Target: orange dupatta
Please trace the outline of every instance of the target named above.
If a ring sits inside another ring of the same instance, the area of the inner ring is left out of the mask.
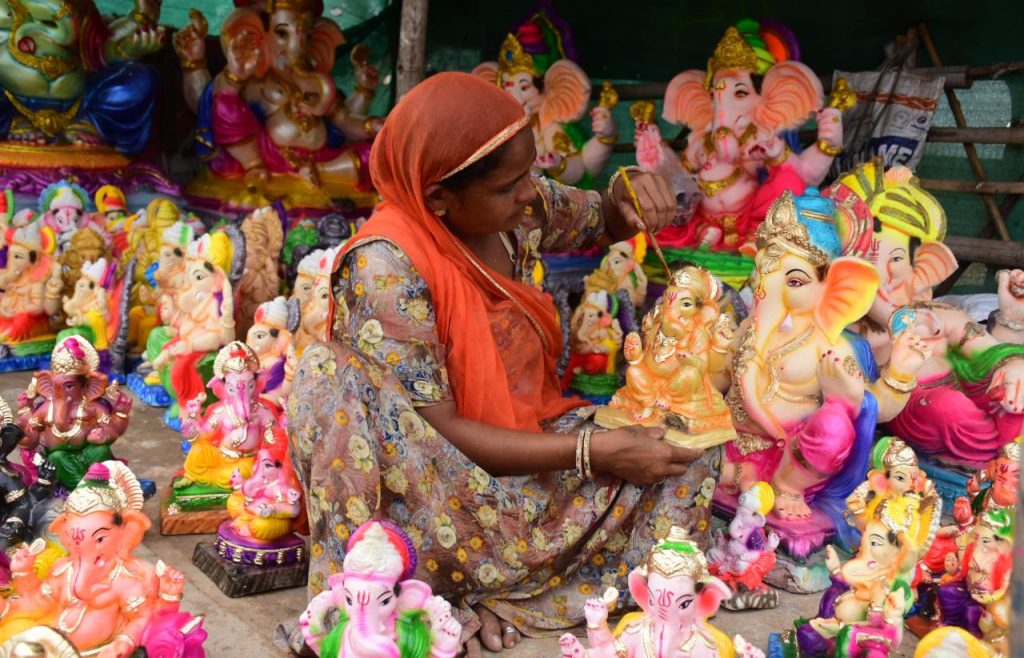
[[[375,140],[371,154],[371,177],[384,201],[334,261],[335,271],[345,254],[358,245],[375,238],[384,238],[401,247],[429,288],[435,312],[437,336],[446,349],[446,365],[458,415],[496,426],[527,431],[541,431],[541,424],[584,404],[580,399],[562,397],[556,367],[563,340],[553,304],[541,291],[500,275],[481,263],[425,205],[424,188],[487,156],[528,125],[522,107],[501,89],[467,73],[441,73],[416,86],[398,103]],[[542,343],[543,360],[523,364],[507,347],[504,354],[492,332],[492,321],[509,312],[525,315],[534,331],[518,331],[509,347],[531,340]],[[516,385],[510,384],[507,363],[515,363]],[[333,326],[333,306],[329,326]]]

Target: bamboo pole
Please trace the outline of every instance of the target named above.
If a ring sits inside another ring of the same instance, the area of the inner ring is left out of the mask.
[[[956,236],[947,235],[943,241],[953,252],[959,260],[967,262],[979,262],[992,265],[1011,267],[1020,267],[1024,262],[1024,243],[1018,242]]]
[[[1024,181],[1013,182],[995,181],[984,181],[980,182],[960,180],[921,179],[920,183],[923,188],[931,191],[960,192],[974,193],[983,195],[1000,194],[1024,194]]]
[[[413,87],[424,79],[426,67],[426,43],[429,0],[402,0],[398,55],[396,71],[396,92],[399,99]]]
[[[1002,214],[992,194],[982,193],[981,198],[984,204],[1000,238],[1008,242],[1011,237]],[[986,181],[986,175],[974,144],[970,142],[963,143],[973,175],[980,184]],[[922,41],[934,65],[942,67],[942,62],[931,36],[927,25],[922,23],[919,28]],[[967,128],[967,123],[963,111],[955,92],[947,88],[946,93],[947,99],[954,116],[958,128]]]

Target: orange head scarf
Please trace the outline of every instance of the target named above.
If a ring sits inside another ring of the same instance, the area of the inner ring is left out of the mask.
[[[384,201],[337,258],[334,269],[347,251],[371,238],[384,238],[395,243],[406,253],[429,288],[435,312],[437,336],[446,349],[446,365],[459,416],[506,428],[539,432],[543,421],[552,419],[583,403],[562,397],[555,367],[563,341],[553,305],[540,290],[504,277],[480,262],[425,205],[424,189],[490,154],[528,125],[522,108],[509,94],[473,75],[441,72],[415,87],[393,109],[375,140],[371,154],[371,177]],[[498,319],[508,312],[525,316],[533,330],[502,337],[505,353],[492,333],[492,326],[509,326]],[[510,352],[525,341],[540,341],[544,358],[525,365]],[[508,364],[515,364],[515,382],[510,382]]]

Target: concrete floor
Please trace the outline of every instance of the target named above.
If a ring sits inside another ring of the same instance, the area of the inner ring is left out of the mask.
[[[237,658],[244,655],[258,658],[287,655],[273,643],[274,630],[280,623],[296,621],[306,604],[305,590],[301,588],[274,592],[238,599],[225,597],[214,583],[192,565],[191,559],[196,543],[206,538],[198,536],[165,537],[159,534],[159,501],[155,497],[147,502],[145,509],[153,523],[137,555],[153,562],[160,559],[184,572],[188,583],[182,607],[192,613],[205,615],[205,627],[209,634],[206,649],[208,658]],[[127,461],[138,477],[152,479],[161,487],[166,486],[183,461],[179,435],[166,427],[161,420],[163,410],[150,408],[137,401],[129,431],[115,444],[115,455]],[[819,596],[815,595],[797,595],[781,592],[779,608],[767,611],[733,613],[722,611],[714,621],[715,625],[730,636],[739,633],[758,647],[766,648],[770,633],[791,628],[794,618],[816,614]],[[528,639],[504,655],[520,658],[557,658],[561,655],[556,638]],[[0,374],[0,394],[14,406],[17,396],[28,384],[31,374],[26,372]],[[914,638],[908,631],[900,648],[891,654],[893,658],[909,658],[913,653]]]

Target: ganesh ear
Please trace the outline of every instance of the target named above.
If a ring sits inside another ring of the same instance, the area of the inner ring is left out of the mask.
[[[957,268],[958,264],[955,256],[947,246],[940,242],[929,242],[919,246],[914,255],[912,286],[915,293],[926,291],[946,280]]]
[[[584,116],[591,93],[591,84],[589,79],[580,67],[570,60],[563,59],[555,62],[546,72],[544,80],[544,98],[539,117],[541,125],[547,125],[553,122],[562,123],[577,121]]]
[[[491,84],[498,85],[498,76],[499,70],[497,62],[483,62],[475,67],[470,74],[481,78]]]
[[[850,324],[858,320],[866,314],[874,300],[879,283],[879,275],[871,264],[860,259],[849,257],[842,257],[835,260],[830,264],[825,282],[825,287],[814,313],[815,322],[825,334],[831,344],[835,344],[843,330]]]
[[[702,131],[712,122],[713,112],[711,97],[704,85],[705,79],[705,73],[697,70],[691,70],[676,75],[668,84],[664,100],[663,118],[668,122],[678,125],[685,125],[694,131]]]

